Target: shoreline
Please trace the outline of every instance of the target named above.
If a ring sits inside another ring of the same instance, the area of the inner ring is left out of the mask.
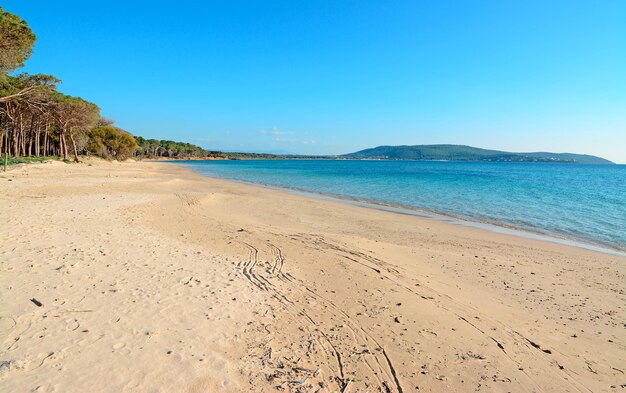
[[[92,162],[83,164],[47,163],[20,167],[0,176],[0,270],[0,297],[11,300],[0,309],[0,393],[41,389],[48,391],[185,392],[218,391],[286,392],[317,391],[463,392],[468,391],[611,391],[623,383],[625,303],[626,258],[559,244],[382,210],[203,176],[184,166],[145,162]]]
[[[198,172],[192,166],[188,166],[179,160],[172,160],[170,164],[179,165],[190,170],[195,174],[209,178],[216,179],[269,189],[286,192],[314,199],[327,200],[400,214],[404,214],[426,219],[436,220],[453,225],[466,226],[487,231],[554,243],[569,246],[616,256],[626,257],[626,248],[595,242],[589,239],[579,239],[546,232],[536,229],[518,227],[503,222],[474,220],[472,217],[458,216],[416,207],[390,204],[374,200],[363,199],[311,191],[286,186],[282,186],[265,183],[242,180],[219,176],[214,176]]]

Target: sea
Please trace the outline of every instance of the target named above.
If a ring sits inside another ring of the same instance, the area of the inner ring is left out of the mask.
[[[626,250],[626,165],[594,165],[543,163],[356,160],[299,160],[247,160],[175,161],[203,175],[307,193],[324,197],[338,198],[348,202],[386,208],[460,222],[484,224],[493,228],[505,228],[569,241],[623,254]]]

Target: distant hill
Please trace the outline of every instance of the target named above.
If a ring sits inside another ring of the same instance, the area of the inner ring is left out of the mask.
[[[443,145],[381,146],[339,156],[342,158],[359,159],[413,160],[434,160],[467,161],[510,162],[543,162],[589,164],[614,164],[613,162],[596,156],[567,153],[533,152],[529,153],[518,153],[484,149],[461,145]]]

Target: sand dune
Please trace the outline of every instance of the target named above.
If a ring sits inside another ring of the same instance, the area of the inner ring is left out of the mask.
[[[90,166],[52,163],[15,168],[0,178],[0,269],[0,294],[3,300],[0,310],[0,392],[70,392],[341,391],[402,392],[423,391],[598,392],[623,390],[626,383],[625,288],[626,258],[476,229],[201,177],[169,163],[94,163]]]

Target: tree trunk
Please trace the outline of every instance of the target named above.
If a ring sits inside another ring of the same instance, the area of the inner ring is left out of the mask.
[[[21,114],[20,117],[20,138],[21,142],[20,144],[21,154],[22,156],[26,156],[26,130],[24,124],[23,116]]]
[[[43,147],[44,146],[43,156],[46,157],[49,146],[48,145],[48,138],[49,126],[46,122],[45,128],[44,141]]]
[[[60,135],[60,151],[59,153],[63,160],[67,160],[67,148],[65,136],[65,132],[62,132]]]
[[[14,126],[12,130],[13,138],[13,155],[15,158],[19,158],[19,133],[17,127]]]
[[[41,127],[39,126],[38,125],[36,129],[35,140],[35,153],[36,157],[39,157],[40,155],[40,145]]]
[[[32,156],[33,151],[34,147],[34,140],[36,123],[35,118],[35,114],[32,114],[30,120],[27,142],[27,154],[28,156]]]
[[[73,149],[74,153],[74,161],[78,163],[79,161],[77,149],[75,141],[73,134],[70,129],[70,131],[69,134]]]
[[[5,138],[4,147],[4,169],[5,173],[7,171],[8,153],[8,127],[5,131],[4,140]]]

